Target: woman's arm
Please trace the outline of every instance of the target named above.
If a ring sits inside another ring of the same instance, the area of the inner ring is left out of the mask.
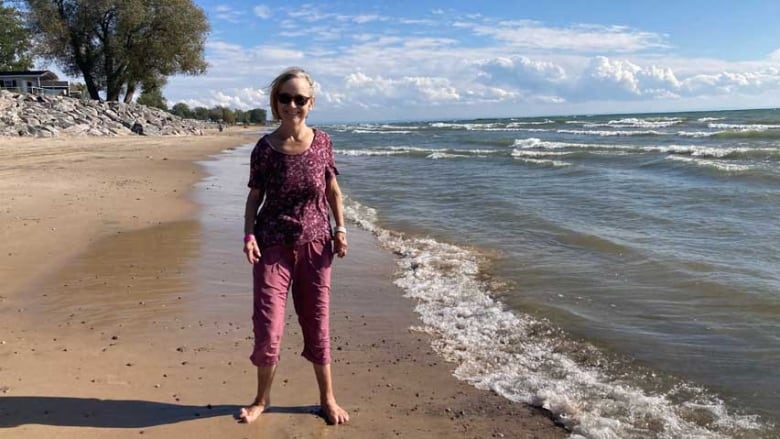
[[[250,264],[254,264],[260,260],[261,254],[258,243],[254,237],[254,229],[256,216],[264,195],[262,190],[252,188],[249,192],[245,206],[245,222],[244,229],[245,239],[243,252],[246,254],[247,259]]]
[[[334,235],[334,253],[340,257],[346,256],[348,244],[344,227],[343,207],[342,194],[335,175],[327,180],[326,195],[327,200],[334,217],[337,229],[342,229],[337,231]]]

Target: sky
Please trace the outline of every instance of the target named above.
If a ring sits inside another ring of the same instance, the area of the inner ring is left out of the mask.
[[[233,108],[268,108],[268,83],[287,66],[299,66],[309,71],[317,83],[315,108],[310,117],[319,122],[354,122],[459,119],[584,114],[764,108],[780,106],[780,1],[624,0],[550,0],[516,1],[507,0],[323,1],[315,2],[194,0],[208,15],[211,28],[205,54],[209,67],[206,75],[172,77],[163,92],[170,105],[181,101],[193,107],[221,105]]]

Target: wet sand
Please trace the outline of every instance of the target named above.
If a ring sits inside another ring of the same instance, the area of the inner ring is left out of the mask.
[[[353,418],[348,425],[328,426],[317,414],[318,395],[311,366],[301,357],[300,333],[290,305],[283,352],[272,395],[273,408],[252,425],[238,424],[232,415],[254,396],[255,372],[247,357],[252,345],[250,271],[240,252],[240,236],[235,242],[218,239],[198,219],[196,206],[185,196],[203,172],[193,162],[225,148],[252,142],[254,138],[231,132],[205,137],[149,139],[49,139],[23,142],[0,138],[0,197],[11,201],[2,207],[3,240],[0,302],[0,437],[255,437],[292,438],[475,437],[559,438],[567,435],[540,411],[459,382],[451,376],[452,365],[444,362],[430,349],[428,336],[408,330],[418,324],[410,303],[392,283],[395,261],[368,233],[350,227],[350,255],[335,263],[332,299],[333,370],[337,399]]]

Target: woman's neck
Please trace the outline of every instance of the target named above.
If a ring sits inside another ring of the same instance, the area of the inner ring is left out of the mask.
[[[290,125],[282,124],[276,131],[278,136],[283,139],[291,139],[297,141],[304,139],[307,137],[311,130],[304,122],[300,124]]]

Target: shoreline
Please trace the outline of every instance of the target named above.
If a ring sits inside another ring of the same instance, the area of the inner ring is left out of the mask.
[[[0,137],[0,197],[6,201],[0,212],[0,221],[4,224],[0,236],[3,244],[1,277],[9,280],[0,284],[0,297],[6,297],[29,280],[43,274],[83,251],[91,243],[103,236],[185,218],[192,216],[198,208],[188,195],[193,185],[204,176],[204,169],[194,163],[225,149],[253,141],[251,132],[235,129],[223,134],[177,137],[59,137],[51,139]],[[154,206],[154,210],[142,208]]]
[[[112,145],[113,151],[100,150],[114,142],[100,140],[77,154],[65,153],[67,167],[53,159],[36,159],[35,152],[61,156],[56,151],[64,142],[39,141],[46,149],[31,144],[17,150],[18,162],[7,161],[14,153],[1,149],[0,187],[15,200],[2,214],[11,244],[3,277],[20,275],[0,291],[0,334],[0,436],[7,431],[17,437],[40,437],[56,432],[61,437],[146,437],[223,436],[264,434],[269,437],[306,437],[326,435],[341,437],[566,437],[566,433],[539,410],[475,388],[452,377],[452,367],[432,351],[428,336],[408,331],[418,322],[411,303],[393,283],[394,255],[380,248],[373,234],[354,228],[350,232],[351,254],[334,267],[331,323],[334,377],[338,401],[351,412],[352,421],[345,426],[329,427],[316,414],[317,388],[309,364],[298,356],[302,343],[290,305],[282,361],[274,386],[274,408],[251,426],[237,424],[231,415],[253,397],[254,371],[247,358],[251,345],[251,295],[246,293],[251,276],[234,242],[217,243],[194,217],[197,206],[186,193],[204,175],[195,162],[231,146],[248,143],[235,138],[205,148],[188,138],[149,139],[174,145]],[[48,189],[50,202],[73,211],[61,216],[47,215],[40,196],[33,202],[22,194],[39,186]],[[28,267],[41,252],[54,252],[44,268]],[[115,182],[106,192],[81,190],[101,181]],[[58,171],[44,183],[34,179],[41,167]],[[217,253],[217,259],[198,262],[202,253]],[[130,197],[125,205],[107,195]],[[98,160],[103,166],[78,168]],[[114,171],[110,179],[95,169]],[[59,200],[56,194],[66,190],[69,195]],[[88,143],[94,139],[67,139]]]

